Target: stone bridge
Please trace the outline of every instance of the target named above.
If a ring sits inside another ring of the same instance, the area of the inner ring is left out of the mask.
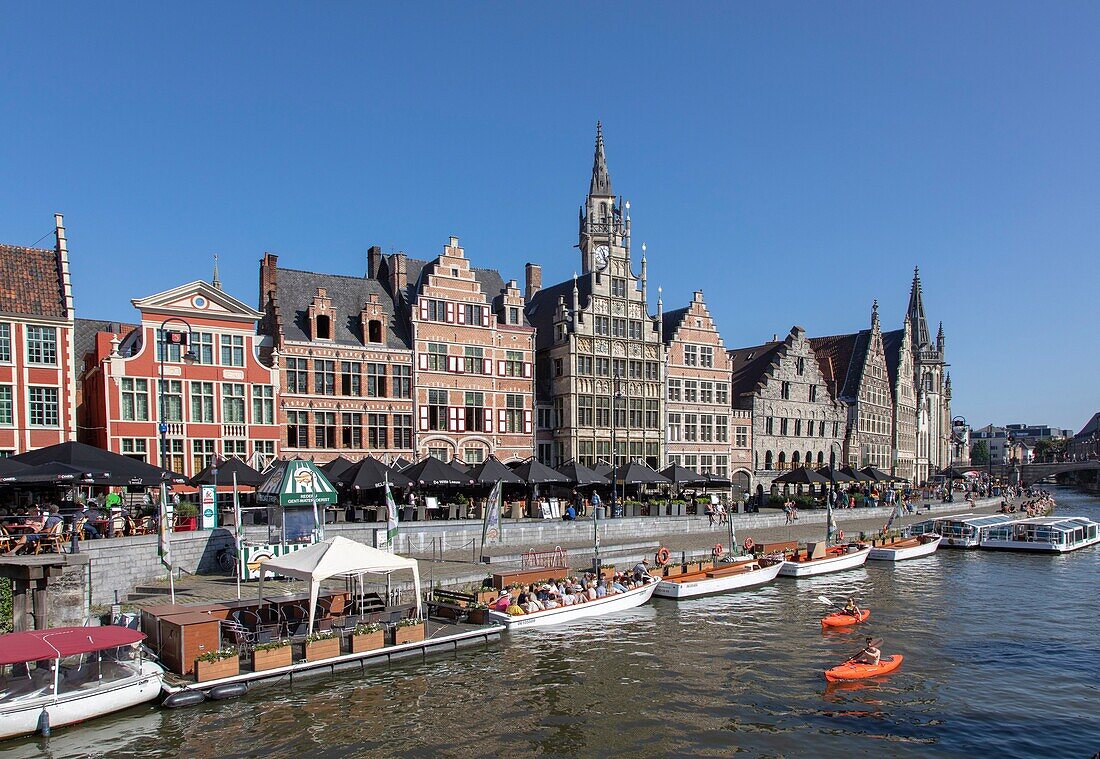
[[[1023,464],[994,464],[990,467],[985,468],[978,466],[972,468],[978,471],[991,471],[994,477],[999,477],[1013,482],[1017,481],[1025,485],[1030,485],[1048,477],[1063,473],[1090,470],[1100,470],[1100,460]]]

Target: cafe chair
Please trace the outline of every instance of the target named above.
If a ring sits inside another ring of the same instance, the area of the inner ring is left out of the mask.
[[[257,642],[257,635],[239,622],[233,619],[227,619],[222,621],[222,631],[223,637],[229,637],[239,649],[246,650]]]
[[[62,553],[65,543],[64,526],[64,522],[59,522],[52,527],[48,533],[43,533],[35,543],[35,554],[39,554],[44,552],[51,553]]]
[[[4,527],[0,524],[0,552],[5,552],[5,553],[11,549],[11,536]]]

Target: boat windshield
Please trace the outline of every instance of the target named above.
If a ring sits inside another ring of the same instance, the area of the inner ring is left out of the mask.
[[[140,645],[125,646],[50,660],[10,664],[0,667],[0,704],[64,695],[80,691],[91,690],[106,682],[111,682],[140,674],[141,670]],[[55,673],[59,663],[60,668],[56,675],[57,693],[54,693]]]

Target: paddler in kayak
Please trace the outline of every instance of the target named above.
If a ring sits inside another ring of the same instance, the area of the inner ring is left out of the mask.
[[[881,650],[874,645],[875,641],[873,638],[867,637],[865,648],[850,661],[874,666],[879,664],[881,657]]]
[[[858,621],[862,621],[862,612],[854,601],[854,598],[849,597],[846,604],[842,610],[843,613],[854,617]]]

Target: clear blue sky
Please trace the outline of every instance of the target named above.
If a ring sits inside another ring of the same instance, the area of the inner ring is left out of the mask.
[[[460,236],[471,260],[521,280],[524,261],[541,261],[549,284],[577,269],[576,213],[588,185],[595,120],[603,119],[614,188],[631,200],[635,243],[648,242],[651,283],[664,285],[666,308],[682,305],[701,286],[729,346],[756,344],[799,323],[816,335],[867,327],[872,299],[878,297],[886,327],[900,326],[914,264],[921,265],[929,319],[945,323],[955,391],[954,411],[975,423],[1025,421],[1078,428],[1097,407],[1100,193],[1100,5],[1093,3],[843,3],[677,4],[391,4],[7,4],[0,10],[2,133],[0,140],[0,241],[30,245],[50,231],[54,210],[66,213],[79,316],[132,319],[131,300],[210,273],[212,253],[219,252],[225,289],[253,304],[257,297],[258,261],[264,251],[278,252],[284,266],[360,274],[368,245],[433,258],[451,233]]]

